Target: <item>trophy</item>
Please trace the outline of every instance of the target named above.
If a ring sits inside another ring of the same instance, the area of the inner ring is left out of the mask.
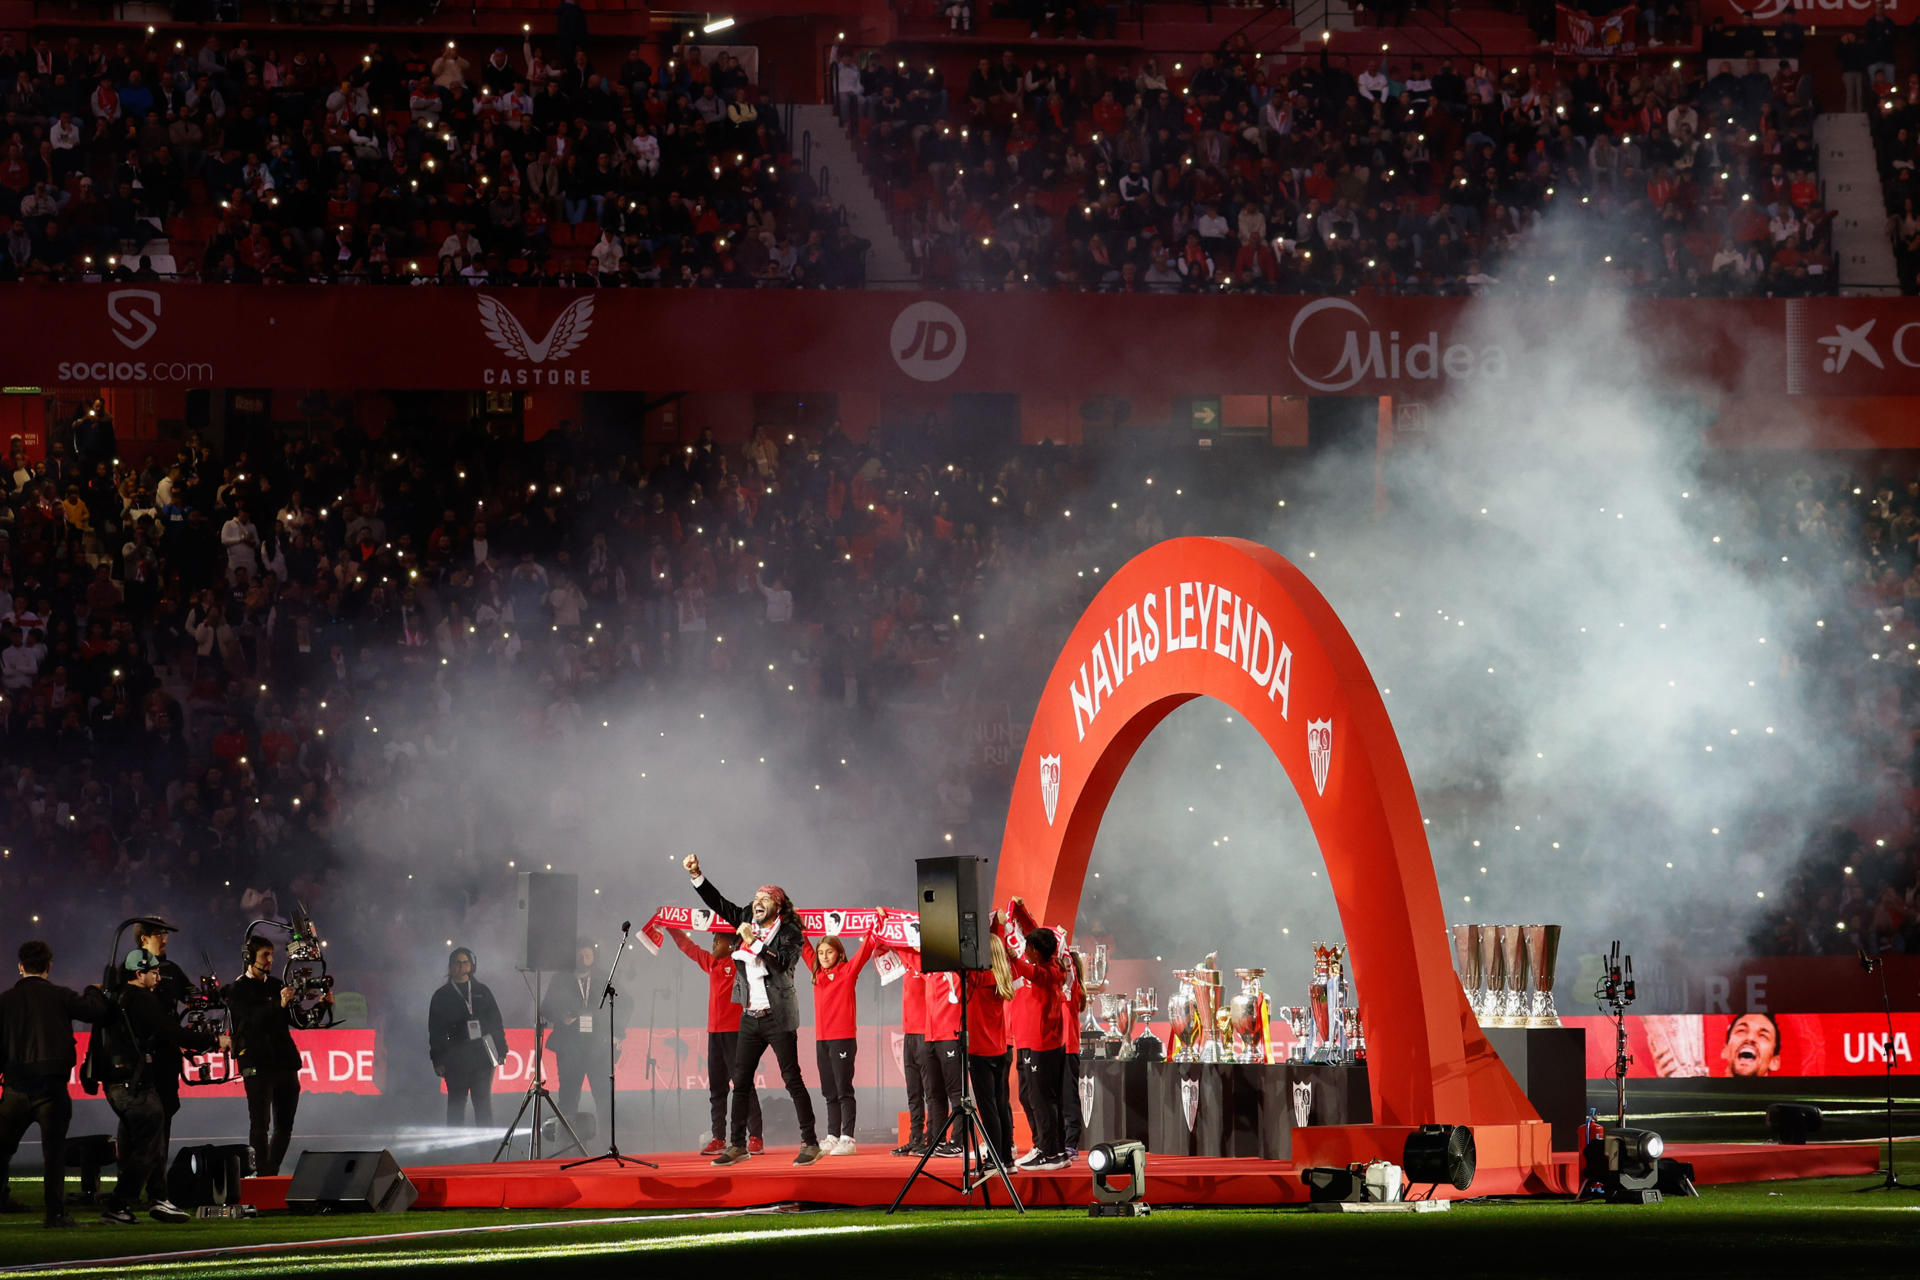
[[[1502,1010],[1506,973],[1502,952],[1499,946],[1498,926],[1482,924],[1478,928],[1481,969],[1485,984],[1478,1013],[1479,1022],[1484,1026],[1505,1026]]]
[[[1199,1061],[1195,1039],[1200,1021],[1192,972],[1188,970],[1175,970],[1173,975],[1177,985],[1167,1004],[1167,1013],[1169,1025],[1169,1058],[1174,1061]]]
[[[1106,990],[1109,956],[1108,946],[1103,943],[1095,945],[1091,961],[1087,962],[1083,989],[1089,1000],[1082,1016],[1081,1035],[1083,1043],[1088,1042],[1088,1037],[1100,1038],[1103,1032],[1094,1011],[1094,999]]]
[[[1130,1059],[1135,1053],[1132,1034],[1135,1024],[1136,997],[1131,998],[1123,993],[1106,993],[1099,997],[1102,1015],[1106,1020],[1106,1044],[1114,1047],[1109,1056],[1119,1059]]]
[[[1344,981],[1342,963],[1346,948],[1339,944],[1325,946],[1316,941],[1314,945],[1314,975],[1309,994],[1313,1020],[1314,1040],[1308,1061],[1320,1063],[1337,1063],[1346,1061],[1345,1026],[1337,1011],[1344,1006]]]
[[[1340,1010],[1343,1024],[1347,1053],[1347,1062],[1363,1062],[1366,1058],[1366,1047],[1358,1008],[1349,1006]]]
[[[1223,1031],[1227,1012],[1223,1007],[1221,973],[1217,966],[1217,952],[1207,954],[1200,966],[1191,971],[1196,1005],[1198,1061],[1216,1062],[1226,1059]]]
[[[1524,947],[1524,935],[1521,925],[1499,925],[1497,929],[1498,945],[1505,973],[1505,991],[1500,1008],[1501,1026],[1524,1026],[1526,1019],[1527,956]]]
[[[1241,984],[1240,992],[1234,996],[1230,1005],[1231,1027],[1237,1038],[1234,1061],[1268,1063],[1272,1061],[1270,1033],[1270,1004],[1261,987],[1261,980],[1265,972],[1264,968],[1239,968],[1234,971]]]
[[[1126,1056],[1143,1058],[1148,1061],[1161,1061],[1165,1059],[1165,1049],[1152,1029],[1151,1020],[1159,1011],[1155,987],[1148,987],[1143,994],[1136,988],[1132,1012],[1136,1025],[1140,1030],[1140,1034],[1131,1040],[1125,1050]]]
[[[1477,1020],[1481,1020],[1483,1003],[1481,990],[1482,976],[1480,941],[1481,926],[1468,924],[1452,926],[1451,931],[1455,968],[1460,978],[1471,1010]]]
[[[1558,925],[1529,925],[1523,927],[1525,952],[1531,977],[1531,992],[1525,1017],[1527,1027],[1554,1028],[1562,1025],[1555,1007],[1552,993],[1558,946],[1562,927]]]
[[[1277,1013],[1288,1026],[1295,1039],[1289,1050],[1288,1061],[1295,1063],[1306,1063],[1311,1046],[1312,1020],[1309,1008],[1302,1006],[1286,1006],[1278,1008]]]

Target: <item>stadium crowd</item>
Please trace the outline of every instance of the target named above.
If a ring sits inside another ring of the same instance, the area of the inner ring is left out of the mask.
[[[370,41],[356,58],[290,44],[282,52],[218,34],[85,44],[77,37],[20,48],[0,37],[0,76],[7,115],[0,151],[0,280],[162,276],[210,282],[850,286],[863,280],[864,246],[787,150],[781,121],[732,54],[688,46],[634,49],[604,68],[565,29],[557,43],[469,49],[452,40],[437,48],[421,38]]]
[[[1595,281],[1608,288],[1675,296],[1800,296],[1833,290],[1830,213],[1821,203],[1810,131],[1818,106],[1797,61],[1805,35],[1790,23],[1753,56],[1712,61],[1702,75],[1667,57],[1579,65],[1561,75],[1548,63],[1502,68],[1464,59],[1356,64],[1323,55],[1286,59],[1228,45],[1189,61],[1151,56],[1124,66],[1089,53],[1077,60],[982,58],[963,87],[876,53],[843,56],[830,74],[837,104],[905,221],[925,278],[968,287],[1178,291],[1471,293]],[[1520,241],[1545,235],[1554,250],[1515,257]]]

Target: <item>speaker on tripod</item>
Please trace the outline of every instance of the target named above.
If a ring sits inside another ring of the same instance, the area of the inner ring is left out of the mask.
[[[543,1137],[543,1110],[550,1112],[572,1142],[572,1148],[586,1152],[578,1134],[545,1085],[544,1066],[545,1027],[540,1023],[541,974],[572,973],[577,962],[579,879],[570,873],[524,872],[517,876],[515,903],[516,966],[527,983],[535,1011],[534,1072],[522,1102],[492,1159],[497,1163],[506,1152],[522,1119],[531,1111],[529,1159],[540,1160]]]

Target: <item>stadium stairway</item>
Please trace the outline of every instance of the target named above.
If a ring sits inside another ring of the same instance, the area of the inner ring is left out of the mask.
[[[1853,296],[1897,296],[1901,289],[1887,225],[1886,208],[1868,118],[1864,113],[1831,113],[1815,118],[1815,138],[1819,159],[1819,175],[1825,204],[1834,215],[1833,242],[1841,290]]]
[[[846,221],[855,233],[871,241],[866,264],[868,283],[879,288],[910,288],[915,280],[908,252],[888,219],[886,210],[831,105],[796,104],[789,146],[798,154],[803,147],[802,138],[811,140],[811,165],[816,176],[823,165],[832,176],[828,197],[842,207]]]

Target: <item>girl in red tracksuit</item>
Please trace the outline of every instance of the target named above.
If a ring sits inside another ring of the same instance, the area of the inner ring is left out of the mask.
[[[678,947],[707,973],[709,981],[708,1018],[708,1070],[712,1137],[699,1154],[711,1157],[724,1152],[728,1127],[729,1083],[735,1046],[742,1017],[741,1007],[732,997],[735,968],[731,955],[735,940],[732,933],[715,933],[710,954],[678,931],[668,931]],[[749,1088],[748,1151],[756,1155],[764,1151],[761,1108],[755,1091]]]
[[[990,942],[991,971],[968,973],[967,1036],[967,1066],[985,1139],[999,1159],[1010,1163],[1014,1160],[1009,1084],[1012,1050],[1008,1041],[1007,1014],[1016,989],[1008,952],[1000,935],[997,913]]]
[[[1063,1045],[1061,1104],[1063,1137],[1069,1162],[1077,1158],[1082,1129],[1082,1112],[1080,1098],[1081,1063],[1081,1019],[1086,1007],[1082,958],[1078,951],[1068,950],[1063,957],[1067,980],[1062,992]]]
[[[843,943],[836,937],[824,937],[802,953],[814,979],[817,1058],[821,1087],[827,1104],[827,1133],[821,1144],[824,1155],[849,1155],[855,1153],[856,1100],[853,1082],[857,1051],[856,983],[859,975],[875,949],[871,943],[862,946],[853,961],[848,961]]]
[[[1026,947],[1022,955],[1010,957],[1011,971],[1024,982],[1015,995],[1012,1007],[1012,1027],[1020,1075],[1020,1097],[1034,1135],[1035,1149],[1015,1167],[1025,1170],[1048,1170],[1068,1167],[1061,1103],[1064,1066],[1063,988],[1066,979],[1057,935],[1050,929],[1040,928],[1027,911],[1021,898],[1012,900],[1013,924],[1025,934]]]
[[[960,1054],[960,975],[950,972],[923,974],[918,950],[903,950],[898,953],[909,969],[907,980],[922,982],[924,995],[924,1037],[920,1058],[925,1125],[923,1141],[905,1154],[923,1155],[927,1144],[938,1142],[961,1095],[961,1074],[965,1067]],[[935,1156],[960,1156],[963,1147],[949,1139],[932,1148]]]
[[[895,1156],[918,1156],[926,1139],[923,1060],[926,1018],[925,982],[917,967],[917,952],[896,951],[908,968],[902,979],[902,1012],[903,1046],[901,1063],[906,1089],[909,1114],[910,1132],[906,1142],[892,1151]]]

